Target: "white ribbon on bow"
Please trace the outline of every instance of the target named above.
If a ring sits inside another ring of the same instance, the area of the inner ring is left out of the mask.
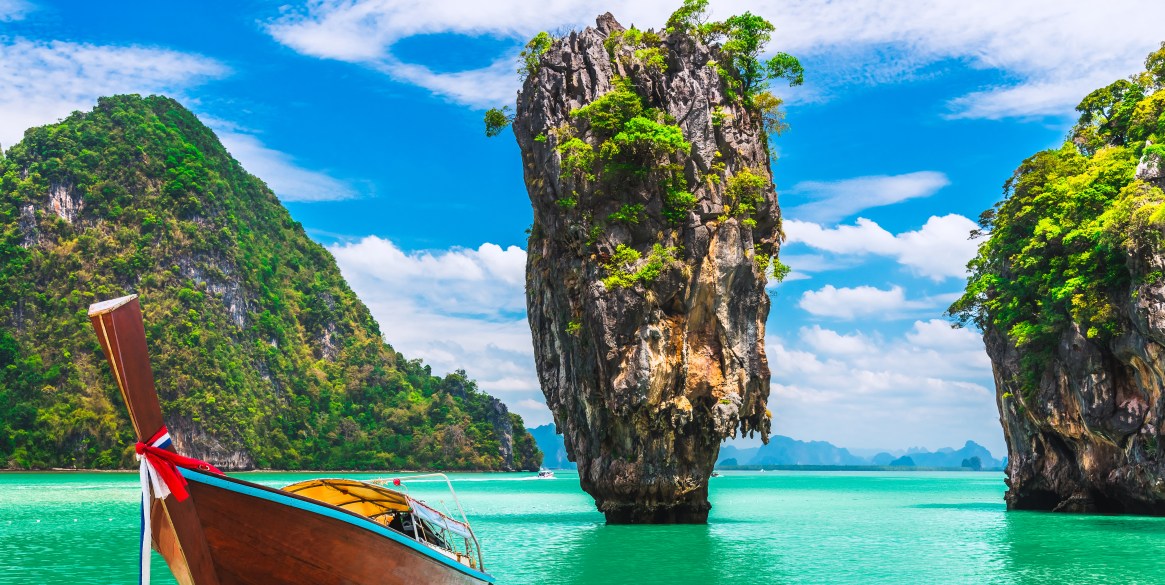
[[[170,490],[149,461],[144,455],[136,454],[139,461],[139,473],[142,491],[141,506],[141,513],[140,564],[139,585],[150,585],[150,573],[152,534],[151,512],[152,502],[151,494],[155,499],[164,499],[170,495]],[[171,445],[171,435],[167,432],[150,444],[152,447],[165,448]]]

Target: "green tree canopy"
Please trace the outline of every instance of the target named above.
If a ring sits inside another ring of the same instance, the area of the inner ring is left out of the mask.
[[[1165,88],[1152,89],[1130,80],[1119,80],[1088,95],[1077,108],[1081,115],[1067,142],[1059,148],[1039,152],[1023,161],[1004,185],[1004,199],[981,216],[978,236],[989,235],[969,265],[970,273],[965,293],[948,311],[962,323],[972,322],[982,329],[998,331],[1023,351],[1022,379],[1013,381],[1025,394],[1034,390],[1062,335],[1069,326],[1079,326],[1087,337],[1104,341],[1120,333],[1123,321],[1117,308],[1127,302],[1136,284],[1161,280],[1161,273],[1141,273],[1135,258],[1160,250],[1161,231],[1165,224],[1165,195],[1159,186],[1136,178],[1136,166],[1144,158],[1157,156],[1165,139]],[[1157,51],[1145,63],[1150,69],[1160,62],[1162,51]],[[1155,75],[1147,71],[1132,79],[1146,79]]]

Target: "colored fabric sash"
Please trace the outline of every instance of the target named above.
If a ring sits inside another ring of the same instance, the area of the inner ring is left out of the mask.
[[[163,499],[172,494],[179,503],[190,496],[185,486],[187,482],[178,470],[179,467],[209,471],[223,476],[221,471],[206,462],[182,456],[168,450],[172,445],[171,437],[165,425],[146,442],[136,442],[135,449],[140,462],[139,473],[142,491],[141,508],[140,564],[139,585],[148,585],[150,581],[150,552],[152,540],[151,505],[151,495],[157,499]]]

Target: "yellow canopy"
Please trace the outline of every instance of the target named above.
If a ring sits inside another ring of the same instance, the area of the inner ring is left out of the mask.
[[[410,511],[409,499],[403,494],[377,485],[349,479],[313,479],[285,486],[283,490],[333,505],[367,517],[383,524],[390,522],[394,513]]]

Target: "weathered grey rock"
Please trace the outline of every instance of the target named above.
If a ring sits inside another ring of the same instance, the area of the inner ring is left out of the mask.
[[[1135,178],[1141,180],[1157,184],[1160,187],[1165,187],[1165,166],[1160,156],[1146,152],[1138,163],[1135,172]],[[1151,141],[1146,140],[1146,147],[1151,146]]]
[[[1023,398],[1017,380],[1021,379],[1021,352],[1000,331],[988,330],[984,335],[987,351],[992,361],[1002,421],[1009,451],[1007,504],[1010,509],[1033,509],[1075,512],[1111,512],[1165,515],[1165,447],[1161,441],[1165,420],[1165,281],[1135,277],[1165,270],[1165,256],[1130,254],[1127,261],[1135,284],[1119,306],[1122,333],[1107,343],[1087,338],[1075,324],[1064,332],[1033,396]]]
[[[207,462],[222,470],[250,470],[255,468],[253,457],[247,450],[229,447],[198,424],[185,417],[174,417],[169,429],[177,452],[189,457]]]
[[[541,386],[571,459],[578,464],[581,484],[610,522],[705,522],[710,508],[707,498],[708,481],[721,441],[739,431],[767,439],[771,417],[766,409],[770,374],[764,348],[764,328],[769,309],[765,275],[753,256],[760,253],[776,256],[780,239],[780,215],[771,181],[767,146],[759,116],[727,98],[723,81],[710,64],[719,51],[680,33],[663,37],[667,60],[666,72],[647,67],[626,47],[609,56],[603,40],[624,28],[606,13],[592,27],[557,40],[519,92],[514,129],[523,156],[525,180],[535,216],[528,245],[527,304]],[[631,81],[647,107],[660,108],[675,119],[692,150],[657,163],[679,163],[698,203],[680,222],[666,220],[658,167],[645,177],[612,184],[563,175],[558,145],[571,133],[597,145],[596,132],[572,119],[570,112],[613,90],[617,76]],[[624,288],[606,286],[610,257],[621,243],[642,253],[641,268],[655,244],[676,248],[675,256],[652,282]],[[727,179],[747,169],[769,182],[751,218],[725,216]],[[626,204],[644,205],[643,218],[636,224],[603,220]],[[576,196],[577,206],[564,206],[558,201]]]
[[[75,191],[70,185],[64,184],[57,184],[51,186],[49,190],[49,208],[60,218],[71,224],[77,218],[84,206],[83,200],[80,194]]]

